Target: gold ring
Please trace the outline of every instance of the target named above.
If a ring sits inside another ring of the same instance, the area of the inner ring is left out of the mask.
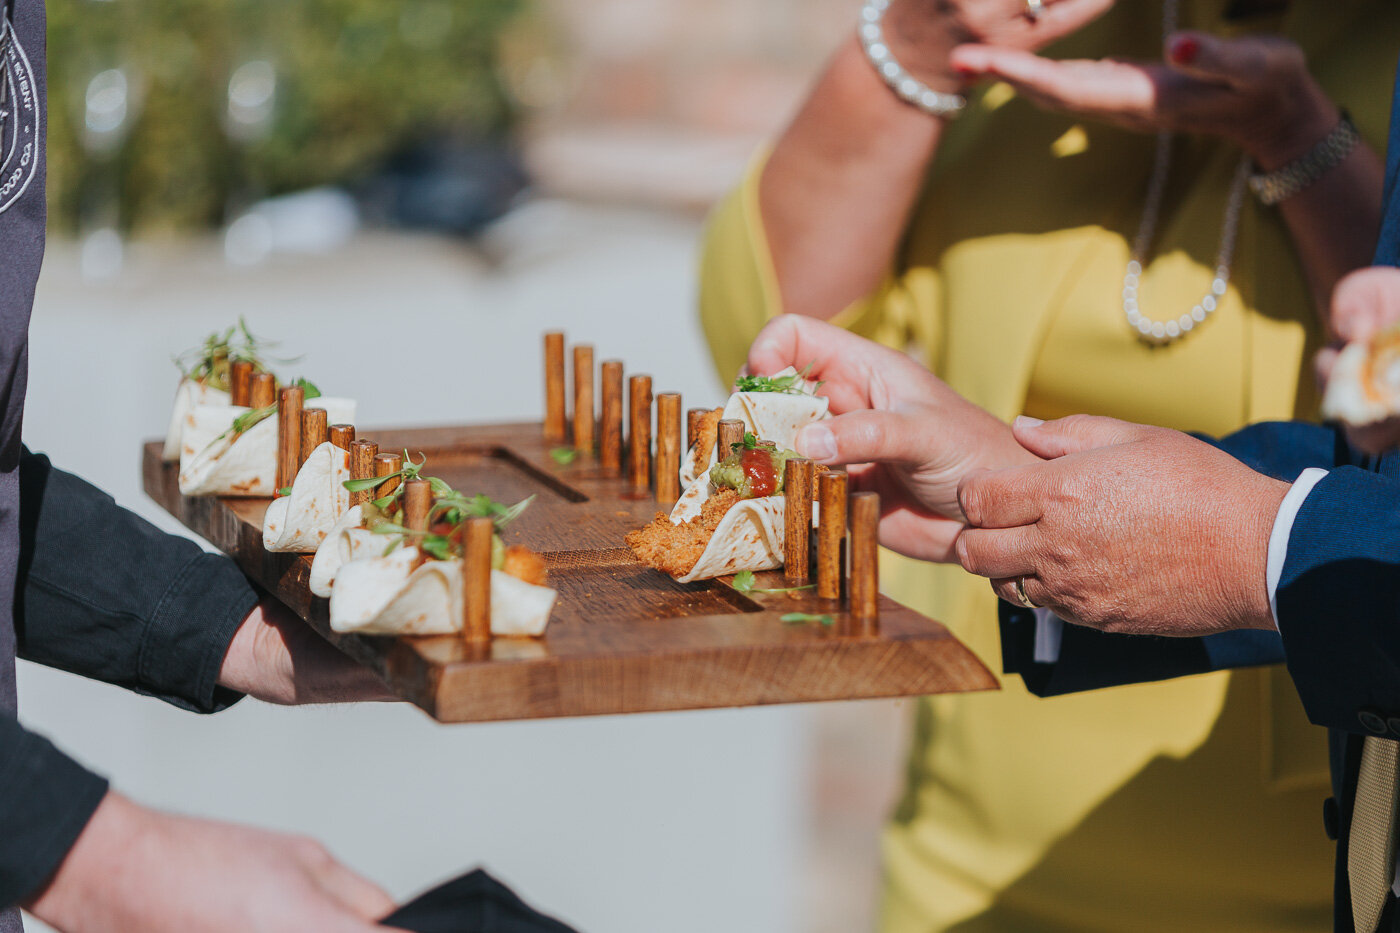
[[[1025,607],[1032,610],[1040,608],[1029,599],[1024,586],[1024,576],[1017,578],[1015,582],[1015,589],[1019,602]]]
[[[1043,12],[1045,5],[1044,0],[1026,0],[1025,5],[1024,14],[1030,22],[1035,23]]]

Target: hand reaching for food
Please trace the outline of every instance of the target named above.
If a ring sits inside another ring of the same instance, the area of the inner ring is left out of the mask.
[[[796,452],[826,465],[845,465],[854,488],[879,492],[882,501],[881,544],[911,556],[947,562],[956,559],[951,549],[964,520],[957,498],[957,483],[972,470],[1019,465],[1037,460],[1016,442],[1007,425],[962,397],[910,357],[828,324],[794,314],[776,318],[755,339],[748,357],[749,372],[775,372],[789,366],[810,367],[809,378],[820,380],[834,417],[805,426],[795,437]]]

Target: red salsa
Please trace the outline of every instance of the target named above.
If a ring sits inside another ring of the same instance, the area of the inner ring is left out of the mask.
[[[744,451],[741,460],[741,467],[753,498],[765,497],[775,494],[778,486],[778,478],[774,467],[771,449],[761,447]]]

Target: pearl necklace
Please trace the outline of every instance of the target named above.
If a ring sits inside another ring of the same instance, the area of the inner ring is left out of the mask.
[[[1143,313],[1139,301],[1139,286],[1145,260],[1153,239],[1169,174],[1173,136],[1169,131],[1157,134],[1153,168],[1143,212],[1123,281],[1122,308],[1127,322],[1145,342],[1155,345],[1169,344],[1191,332],[1215,312],[1227,290],[1245,192],[1251,170],[1251,160],[1246,156],[1240,162],[1231,185],[1222,224],[1213,280],[1209,290],[1191,310],[1172,320],[1154,320]],[[1163,0],[1163,37],[1175,31],[1177,24],[1177,0]]]

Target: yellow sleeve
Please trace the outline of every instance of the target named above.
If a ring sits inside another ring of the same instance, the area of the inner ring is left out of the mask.
[[[783,312],[780,292],[759,209],[757,189],[769,153],[765,148],[751,162],[740,184],[712,210],[703,233],[699,277],[699,315],[720,378],[729,384],[746,359],[748,346],[767,322]],[[891,275],[876,292],[851,304],[833,319],[832,323],[890,346],[902,348],[908,343],[907,301],[901,297],[902,284]]]

